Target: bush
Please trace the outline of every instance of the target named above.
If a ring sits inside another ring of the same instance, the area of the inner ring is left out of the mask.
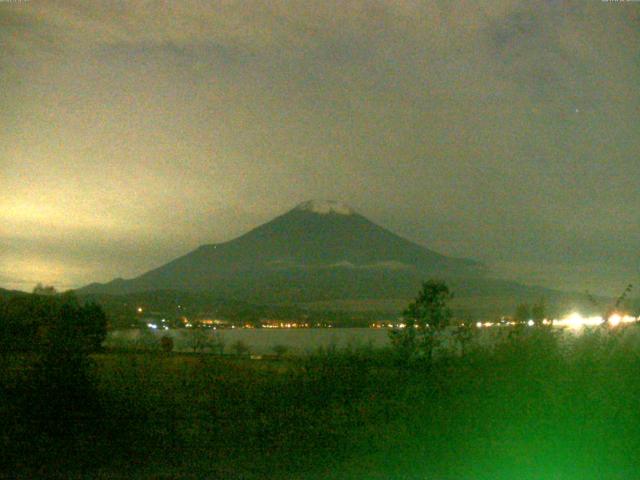
[[[272,350],[277,357],[280,358],[286,354],[289,349],[286,345],[282,345],[278,344],[279,345],[273,345]]]
[[[238,340],[232,344],[231,347],[232,351],[234,351],[236,355],[240,356],[241,355],[247,355],[250,353],[250,349],[248,345],[244,342],[242,340]]]
[[[162,337],[160,341],[161,349],[163,352],[168,353],[172,352],[174,347],[174,341],[172,337],[166,335]]]

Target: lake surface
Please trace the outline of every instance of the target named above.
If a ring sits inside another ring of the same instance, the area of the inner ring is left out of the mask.
[[[109,332],[104,345],[108,347],[134,347],[138,345],[149,347],[159,347],[161,337],[168,336],[174,339],[174,351],[193,351],[193,339],[196,334],[212,342],[221,340],[225,346],[225,353],[232,353],[232,345],[239,340],[249,347],[250,353],[259,355],[273,353],[274,346],[285,346],[290,353],[310,353],[320,348],[331,348],[342,349],[350,347],[366,347],[381,348],[390,344],[388,329],[356,328],[283,329],[237,329],[210,330],[178,329],[163,331],[129,329]],[[509,328],[484,328],[475,332],[473,342],[479,345],[490,346],[509,334]],[[633,327],[627,327],[621,332],[626,342],[636,344],[640,349],[640,329]],[[588,330],[561,329],[561,337],[565,339],[573,338]],[[450,334],[445,334],[443,346],[457,349],[458,345]]]
[[[388,331],[383,329],[359,328],[288,329],[238,329],[201,330],[197,333],[206,335],[209,340],[221,339],[226,346],[224,352],[231,352],[230,348],[236,341],[241,341],[248,346],[252,354],[265,354],[272,353],[275,346],[282,345],[287,347],[291,353],[306,353],[322,348],[334,347],[340,349],[351,347],[371,346],[377,348],[387,346],[389,342]],[[174,351],[192,351],[194,330],[186,329],[162,331],[148,331],[144,334],[139,330],[138,329],[110,331],[104,346],[118,347],[131,346],[146,342],[152,343],[154,339],[159,345],[159,339],[164,336],[168,336],[174,339]]]

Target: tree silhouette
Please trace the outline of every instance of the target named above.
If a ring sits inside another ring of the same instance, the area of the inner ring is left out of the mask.
[[[160,339],[160,343],[161,349],[163,352],[168,353],[172,352],[174,347],[174,339],[169,336],[165,335]]]
[[[526,322],[531,318],[532,314],[532,310],[528,303],[522,303],[517,305],[514,315],[515,321],[520,322]]]
[[[286,354],[289,348],[285,345],[279,344],[272,347],[272,350],[278,358],[280,358]]]
[[[538,302],[531,307],[531,317],[534,322],[538,325],[542,325],[542,323],[546,316],[546,303],[544,299],[540,299]]]
[[[241,340],[238,340],[232,344],[231,348],[238,356],[243,355],[247,355],[250,351],[249,347],[246,343]]]
[[[38,283],[34,288],[32,293],[38,295],[52,296],[57,294],[58,293],[54,286],[46,286],[41,283]]]
[[[91,302],[82,306],[72,291],[61,294],[51,295],[36,294],[20,296],[10,299],[0,306],[2,321],[0,327],[0,345],[4,351],[27,351],[41,353],[54,351],[58,354],[74,354],[85,355],[100,350],[102,343],[106,337],[107,317],[101,307]]]
[[[429,280],[423,283],[422,288],[414,301],[403,311],[404,329],[392,331],[391,336],[392,343],[405,360],[417,353],[425,355],[427,359],[431,362],[435,345],[440,334],[449,324],[452,317],[452,313],[448,305],[452,298],[452,294],[445,282],[436,280]]]

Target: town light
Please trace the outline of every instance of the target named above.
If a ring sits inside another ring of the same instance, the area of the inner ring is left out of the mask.
[[[602,317],[598,316],[588,317],[584,317],[578,313],[575,312],[560,320],[553,320],[553,326],[568,327],[572,329],[577,330],[585,326],[596,326],[601,325],[604,321]]]
[[[611,327],[615,327],[619,325],[621,323],[622,319],[622,317],[618,314],[613,314],[608,318],[608,322]]]

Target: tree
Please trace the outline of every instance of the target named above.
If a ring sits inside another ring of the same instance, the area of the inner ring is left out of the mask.
[[[286,345],[278,344],[274,346],[273,345],[272,350],[278,358],[280,358],[286,354],[288,350],[288,348]]]
[[[423,283],[422,288],[415,300],[403,311],[404,328],[392,331],[391,336],[392,343],[398,352],[407,360],[415,354],[420,353],[425,355],[427,359],[431,361],[435,344],[442,331],[448,326],[452,317],[452,313],[448,305],[453,296],[445,282],[434,280],[429,280]]]
[[[174,341],[172,337],[165,335],[160,340],[160,345],[163,352],[168,353],[172,352],[172,351],[174,347]]]
[[[107,317],[101,307],[92,303],[82,305],[71,291],[63,294],[51,295],[34,294],[15,297],[7,301],[2,307],[2,315],[4,319],[0,328],[0,345],[4,351],[28,351],[38,353],[53,352],[57,355],[63,354],[84,355],[98,351],[106,337]]]
[[[209,346],[210,340],[207,334],[203,328],[195,327],[191,329],[191,333],[189,338],[191,347],[194,353],[201,352],[205,350]]]
[[[107,327],[108,319],[103,309],[97,303],[89,303],[80,307],[81,324],[80,328],[85,350],[92,352],[100,350],[102,344],[106,338],[107,332]]]
[[[67,440],[71,428],[91,418],[97,410],[98,400],[91,353],[99,350],[106,335],[107,318],[102,309],[94,304],[81,304],[72,292],[51,295],[38,293],[17,296],[0,305],[0,355],[11,352],[19,352],[29,364],[21,381],[22,385],[16,393],[20,396],[19,404],[28,408],[29,428],[38,435]]]
[[[41,283],[38,283],[34,288],[32,293],[36,295],[38,295],[53,296],[57,294],[57,290],[52,286],[46,286]]]
[[[607,306],[598,301],[595,297],[588,292],[586,292],[588,299],[597,310],[597,311],[601,312],[601,316],[606,320],[613,314],[617,312],[625,303],[629,294],[633,289],[633,284],[628,284],[622,292],[617,298],[614,303]],[[606,321],[601,325],[607,325]]]
[[[540,299],[538,302],[531,307],[531,319],[538,325],[542,325],[543,321],[546,316],[546,303],[544,299]]]
[[[530,306],[526,303],[522,303],[517,305],[514,315],[515,321],[521,323],[527,322],[531,317],[531,310]]]
[[[242,355],[246,355],[248,354],[250,350],[248,346],[242,340],[238,340],[232,344],[231,348],[238,356]]]
[[[453,333],[460,346],[461,355],[463,356],[467,353],[468,347],[472,339],[473,335],[473,326],[474,322],[470,314],[467,314],[463,320],[458,324]]]
[[[57,313],[57,317],[49,332],[50,340],[53,345],[66,348],[73,352],[86,354],[99,351],[106,336],[107,317],[101,307],[94,303],[79,305],[74,293],[66,293],[61,296],[63,304]]]
[[[226,344],[224,337],[217,330],[213,335],[211,341],[211,349],[219,355],[223,355]]]

